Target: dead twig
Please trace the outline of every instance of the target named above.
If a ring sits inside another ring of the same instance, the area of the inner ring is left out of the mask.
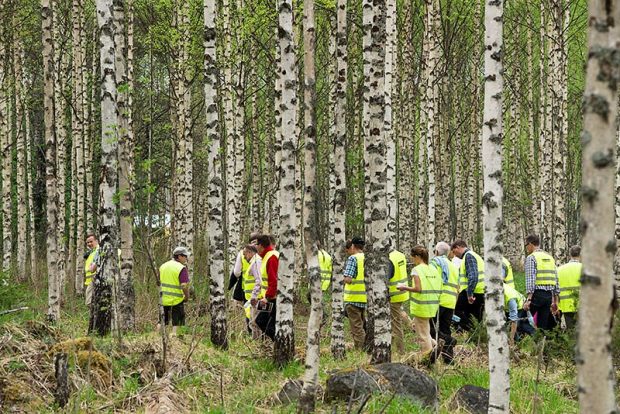
[[[15,313],[20,311],[27,310],[30,308],[26,306],[23,306],[18,308],[7,310],[5,310],[0,312],[0,316],[6,315],[8,314]]]

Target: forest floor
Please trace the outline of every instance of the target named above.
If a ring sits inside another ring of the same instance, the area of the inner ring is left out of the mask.
[[[209,317],[197,316],[206,311],[206,303],[195,300],[188,304],[188,324],[177,337],[170,337],[170,348],[166,373],[162,375],[161,354],[161,337],[153,330],[157,314],[155,289],[138,286],[137,323],[138,333],[116,338],[85,337],[89,314],[79,298],[69,298],[64,302],[61,321],[52,328],[45,323],[46,291],[14,283],[9,292],[8,287],[0,287],[0,310],[25,306],[31,309],[0,317],[0,412],[48,413],[53,412],[132,412],[293,413],[296,409],[295,404],[281,405],[274,397],[286,380],[299,378],[303,375],[308,304],[298,300],[295,336],[297,359],[281,370],[271,362],[272,347],[269,342],[254,341],[246,334],[241,308],[229,311],[229,350],[219,350],[209,343]],[[570,338],[560,337],[553,342],[547,341],[547,357],[538,370],[539,339],[528,337],[511,350],[511,413],[532,413],[534,408],[537,413],[574,413],[578,411],[575,367],[572,358],[574,342]],[[465,384],[488,387],[488,361],[484,335],[473,337],[458,335],[455,364],[447,365],[439,362],[431,368],[419,366],[439,383],[440,413],[456,413],[453,402],[456,391]],[[328,332],[322,332],[320,383],[323,388],[331,371],[367,365],[369,360],[366,354],[348,348],[345,361],[336,361],[331,357]],[[69,356],[69,384],[71,392],[68,404],[61,410],[54,402],[54,354],[64,350]],[[428,413],[410,401],[385,395],[373,395],[362,410],[366,413]],[[317,411],[347,413],[346,403],[336,406],[318,400]],[[416,350],[413,332],[406,334],[406,355]],[[352,412],[358,412],[358,404],[353,404]],[[404,356],[394,356],[395,363]]]

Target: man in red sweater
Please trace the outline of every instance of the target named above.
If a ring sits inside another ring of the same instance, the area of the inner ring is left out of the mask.
[[[262,285],[267,289],[265,295],[258,307],[261,311],[256,319],[256,323],[266,336],[274,340],[275,336],[276,308],[277,284],[278,278],[279,252],[274,249],[270,236],[266,235],[262,235],[257,238],[257,245],[258,253],[262,259],[261,270]]]

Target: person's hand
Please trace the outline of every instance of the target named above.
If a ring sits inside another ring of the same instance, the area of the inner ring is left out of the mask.
[[[259,302],[263,305],[263,308],[267,303],[267,299],[265,298],[261,298]]]
[[[523,310],[527,312],[528,311],[530,310],[531,299],[527,299],[524,304],[523,306]]]
[[[344,279],[344,283],[347,284],[351,284],[352,282],[352,278],[347,276],[345,276]]]
[[[551,311],[554,316],[557,316],[558,312],[558,307],[557,302],[553,302],[551,305]]]
[[[257,305],[258,299],[256,298],[251,298],[250,303],[254,308]]]
[[[407,290],[407,285],[406,285],[402,283],[398,283],[396,287],[398,291],[403,291]]]
[[[468,296],[468,302],[469,304],[473,304],[475,301],[475,297],[473,296]]]

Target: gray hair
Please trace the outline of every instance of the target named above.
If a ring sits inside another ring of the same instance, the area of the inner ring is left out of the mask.
[[[447,242],[441,241],[436,244],[435,250],[436,254],[440,256],[447,255],[450,250],[450,246]]]

